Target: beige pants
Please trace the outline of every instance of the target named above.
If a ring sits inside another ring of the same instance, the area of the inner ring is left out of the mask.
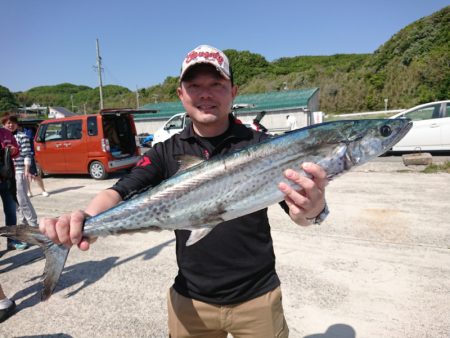
[[[284,338],[289,336],[289,331],[283,314],[281,289],[279,287],[261,296],[243,303],[231,305],[218,305],[210,304],[184,297],[176,292],[172,287],[168,292],[168,307],[169,337],[174,338],[190,337],[203,338],[226,338],[228,333],[232,334],[234,338],[269,338],[280,337]]]

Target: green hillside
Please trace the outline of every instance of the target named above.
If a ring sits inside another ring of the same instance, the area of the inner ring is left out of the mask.
[[[379,110],[384,109],[384,99],[388,99],[390,109],[409,107],[421,103],[450,98],[450,5],[429,16],[421,19],[405,27],[372,54],[339,54],[328,56],[309,56],[285,57],[269,62],[264,56],[246,51],[224,50],[234,67],[235,81],[239,86],[241,94],[257,93],[287,89],[320,88],[320,109],[328,113],[337,113]],[[94,112],[99,108],[99,89],[65,83],[60,85],[35,87],[25,92],[10,94],[7,88],[0,86],[0,112],[36,102],[42,105],[63,106],[70,110]],[[177,100],[176,89],[178,82],[178,77],[167,77],[163,83],[139,90],[139,101],[141,105],[157,101],[160,102]],[[103,90],[105,107],[136,107],[136,93],[120,86],[108,85]]]

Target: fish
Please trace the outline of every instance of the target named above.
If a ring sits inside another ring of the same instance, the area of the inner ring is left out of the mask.
[[[246,147],[235,152],[205,160],[189,156],[183,156],[177,159],[180,163],[180,170],[172,177],[126,201],[120,203],[114,207],[85,220],[83,234],[85,239],[143,231],[153,231],[182,229],[192,231],[185,245],[192,245],[203,238],[218,224],[262,209],[282,201],[285,197],[278,187],[279,183],[283,182],[298,190],[302,189],[283,175],[284,171],[289,168],[296,170],[303,175],[308,176],[299,166],[305,162],[314,162],[324,169],[329,180],[371,160],[392,148],[412,127],[412,121],[402,118],[395,119],[341,120],[312,125],[270,138],[260,143]],[[63,270],[70,248],[55,244],[35,228],[20,225],[0,228],[0,235],[40,246],[44,252],[46,260],[43,277],[42,300],[47,300],[51,295]]]

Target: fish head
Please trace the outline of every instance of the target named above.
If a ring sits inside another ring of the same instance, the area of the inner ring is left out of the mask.
[[[347,128],[347,135],[341,142],[346,143],[346,166],[349,167],[362,164],[374,158],[383,154],[390,149],[405,136],[412,126],[411,120],[400,118],[402,119],[372,119],[347,121],[351,123],[351,127]]]

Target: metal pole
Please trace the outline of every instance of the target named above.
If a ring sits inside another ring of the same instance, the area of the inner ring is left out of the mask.
[[[139,109],[139,97],[138,86],[136,86],[136,99],[137,109]]]
[[[103,109],[103,101],[102,84],[102,78],[101,74],[102,70],[101,65],[101,60],[99,48],[99,40],[97,37],[96,41],[97,53],[97,66],[99,78],[99,84],[100,102],[100,109]]]

